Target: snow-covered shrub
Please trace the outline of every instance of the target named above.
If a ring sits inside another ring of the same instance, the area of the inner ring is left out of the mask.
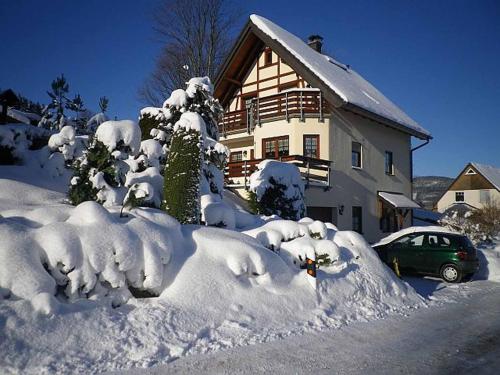
[[[7,124],[0,126],[0,164],[11,164],[22,163],[26,156],[26,151],[33,149],[38,149],[44,147],[47,143],[50,133],[43,129],[40,129],[32,125],[20,124]]]
[[[300,171],[295,165],[272,160],[265,160],[258,164],[257,169],[250,177],[250,200],[253,208],[255,208],[257,213],[269,216],[273,215],[277,215],[284,219],[298,220],[305,215],[304,192],[304,184],[301,178]]]
[[[131,295],[129,288],[147,291],[155,296],[161,292],[165,274],[165,266],[170,262],[175,246],[182,237],[179,224],[165,214],[152,221],[148,211],[136,211],[125,220],[120,219],[117,212],[112,213],[95,202],[85,202],[75,207],[65,207],[64,215],[60,215],[58,221],[34,227],[0,216],[0,236],[2,240],[0,255],[0,288],[6,289],[16,296],[32,301],[34,305],[46,313],[51,312],[59,304],[54,296],[58,296],[60,300],[74,301],[80,298],[98,299],[108,296],[112,298],[114,304],[126,301]]]
[[[500,232],[500,203],[494,200],[486,204],[481,209],[476,209],[462,213],[454,211],[440,219],[439,223],[444,226],[460,233],[467,235],[470,240],[475,244],[479,244],[483,242],[491,242]]]
[[[123,121],[108,121],[100,125],[87,150],[75,161],[74,166],[75,171],[69,191],[69,197],[72,204],[76,205],[88,200],[93,200],[108,206],[122,204],[127,189],[125,188],[126,176],[129,171],[129,166],[124,160],[136,155],[140,148],[140,129],[134,121],[125,120]]]

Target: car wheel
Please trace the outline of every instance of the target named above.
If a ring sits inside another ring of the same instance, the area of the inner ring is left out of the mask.
[[[457,283],[461,281],[462,275],[460,271],[456,265],[452,264],[446,264],[441,268],[441,272],[440,274],[442,279],[447,282],[452,283]]]

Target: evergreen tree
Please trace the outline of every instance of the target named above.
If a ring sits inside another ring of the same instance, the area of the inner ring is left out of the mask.
[[[256,213],[268,216],[277,215],[284,219],[297,220],[305,216],[304,189],[304,185],[300,175],[300,171],[295,165],[271,160],[265,160],[258,165],[258,170],[250,176],[250,184],[249,205]]]
[[[113,157],[105,145],[94,138],[93,140],[81,159],[76,160],[73,166],[74,173],[69,190],[69,197],[71,204],[76,205],[88,200],[98,201],[97,195],[99,190],[92,181],[92,177],[98,172],[102,172],[105,182],[113,187],[117,187],[120,183],[116,169],[115,162]]]
[[[201,210],[201,195],[209,195],[216,196],[218,200],[222,200],[223,186],[223,170],[227,156],[227,148],[217,142],[218,138],[218,131],[217,122],[222,112],[222,108],[212,94],[212,86],[208,77],[191,79],[186,90],[179,89],[174,91],[161,110],[155,116],[155,120],[161,120],[161,124],[150,133],[154,135],[163,134],[166,140],[165,146],[168,150],[167,159],[164,175],[164,194],[162,207],[182,223],[199,223]],[[147,120],[151,122],[151,116]]]
[[[162,208],[182,224],[200,224],[200,172],[202,160],[200,145],[202,141],[200,131],[180,129],[173,134],[170,150],[168,162],[165,169],[164,180],[164,198]]]

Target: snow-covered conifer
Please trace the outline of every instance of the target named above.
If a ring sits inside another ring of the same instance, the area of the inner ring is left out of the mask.
[[[284,219],[298,220],[305,215],[304,192],[304,184],[301,178],[299,170],[295,165],[272,160],[265,160],[258,164],[258,170],[250,176],[250,196],[251,206],[257,213],[265,215],[277,215]]]
[[[167,129],[172,131],[165,171],[164,208],[181,221],[198,223],[205,207],[200,204],[202,195],[210,195],[215,198],[202,200],[214,204],[222,200],[223,186],[223,170],[228,152],[227,148],[218,142],[218,133],[217,122],[223,110],[217,100],[213,98],[213,87],[208,77],[192,78],[188,83],[186,90],[180,89],[173,91],[170,97],[165,101],[162,113],[167,123]],[[188,190],[191,202],[184,200],[181,196]],[[180,197],[181,201],[176,202],[174,197]]]

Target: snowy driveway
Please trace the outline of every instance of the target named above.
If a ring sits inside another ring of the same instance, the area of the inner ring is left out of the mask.
[[[357,374],[361,373],[378,374],[412,374],[416,373],[433,374],[464,373],[497,374],[500,367],[500,283],[477,281],[456,285],[447,285],[433,279],[405,278],[410,284],[429,300],[430,307],[410,312],[407,316],[392,316],[385,319],[368,322],[356,322],[344,328],[291,337],[282,340],[227,350],[205,355],[195,355],[181,358],[167,365],[145,370],[132,370],[125,374],[201,373],[206,374],[249,374],[271,372],[275,374],[317,373],[326,374]]]

